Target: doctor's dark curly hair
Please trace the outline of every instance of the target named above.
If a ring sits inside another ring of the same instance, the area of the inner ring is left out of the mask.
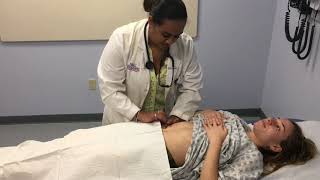
[[[143,3],[144,10],[149,13],[150,16],[152,16],[154,22],[161,25],[164,19],[165,20],[187,20],[187,12],[186,7],[183,1],[181,0],[144,0]]]

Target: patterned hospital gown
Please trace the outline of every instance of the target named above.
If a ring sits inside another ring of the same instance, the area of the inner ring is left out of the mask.
[[[224,114],[225,118],[224,122],[225,126],[228,130],[228,134],[225,139],[221,149],[218,169],[219,179],[227,179],[225,180],[234,179],[241,179],[245,180],[258,179],[263,171],[263,157],[253,142],[249,140],[245,130],[249,128],[247,124],[236,115],[225,111],[219,111]],[[193,118],[194,127],[193,125],[192,143],[187,152],[184,165],[178,168],[172,168],[171,171],[173,179],[186,180],[196,180],[200,178],[201,169],[209,143],[206,133],[202,124],[203,122],[203,116],[199,114]]]

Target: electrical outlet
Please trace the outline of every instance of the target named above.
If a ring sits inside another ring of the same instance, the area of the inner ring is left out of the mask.
[[[96,90],[96,79],[89,79],[88,82],[89,90]]]

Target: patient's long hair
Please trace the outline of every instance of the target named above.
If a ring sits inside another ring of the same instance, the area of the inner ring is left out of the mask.
[[[318,152],[316,145],[313,141],[305,137],[299,125],[293,121],[291,121],[294,126],[292,134],[285,140],[280,143],[283,151],[276,153],[269,150],[264,149],[260,149],[263,155],[264,166],[264,170],[262,176],[268,175],[273,172],[286,165],[292,164],[297,165],[303,164],[314,157]]]

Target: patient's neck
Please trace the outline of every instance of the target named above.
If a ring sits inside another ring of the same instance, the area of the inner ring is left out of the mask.
[[[250,130],[246,131],[246,133],[249,138],[257,147],[258,148],[264,147],[263,146],[263,145],[258,139],[255,135],[253,131],[252,130],[251,128]]]

